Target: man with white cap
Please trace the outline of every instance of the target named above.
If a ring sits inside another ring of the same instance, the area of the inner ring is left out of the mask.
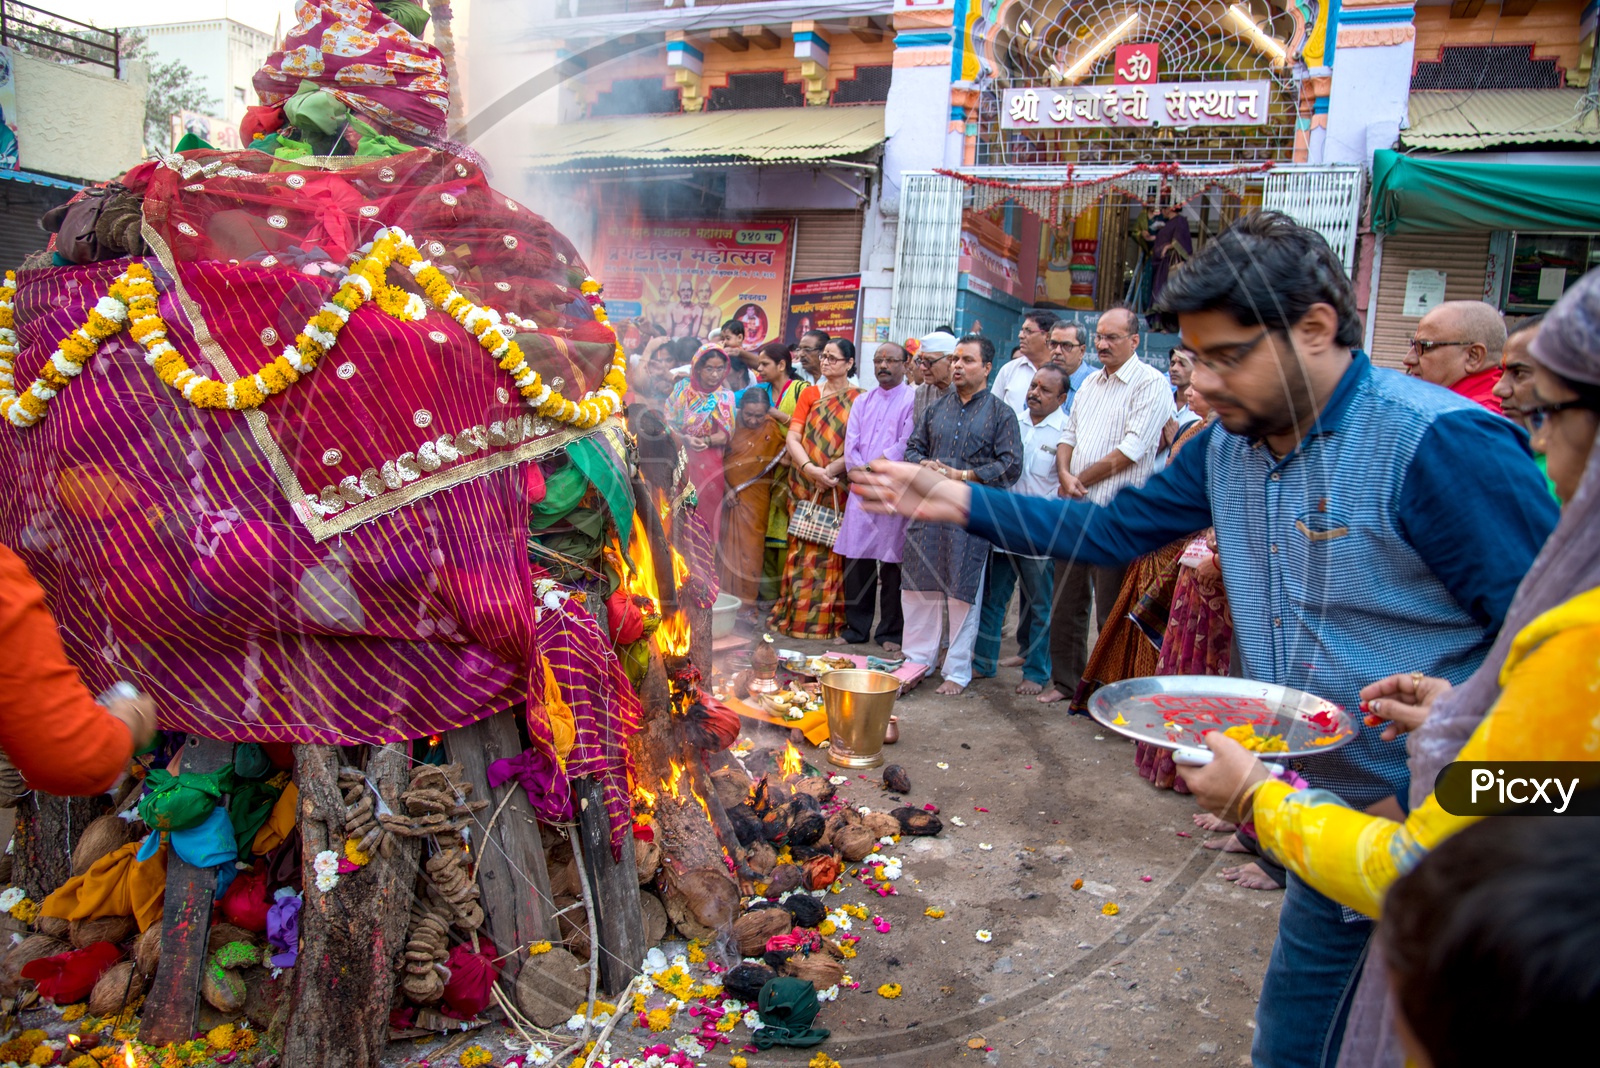
[[[920,346],[918,361],[923,373],[923,382],[916,386],[913,410],[913,428],[921,422],[927,410],[951,389],[951,373],[950,358],[955,350],[957,338],[949,332],[938,330],[919,338]]]

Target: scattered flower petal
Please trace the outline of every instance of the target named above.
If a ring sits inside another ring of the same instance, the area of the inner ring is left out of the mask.
[[[980,929],[975,934],[976,940],[981,943],[987,943],[991,941],[993,936],[991,931],[984,929]]]
[[[1120,908],[1115,902],[1107,902],[1101,907],[1102,914],[1109,916],[1115,916],[1120,912]]]
[[[942,770],[947,770],[949,767],[949,763],[941,761],[936,763],[936,767]]]

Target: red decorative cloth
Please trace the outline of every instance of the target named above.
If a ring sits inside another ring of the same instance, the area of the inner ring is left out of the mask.
[[[114,943],[101,941],[80,949],[32,961],[21,968],[22,977],[35,981],[39,995],[58,1004],[70,1004],[83,1001],[99,979],[110,967],[123,959],[123,953]]]
[[[281,105],[297,92],[303,79],[311,81],[361,115],[397,133],[444,138],[449,101],[449,84],[443,58],[436,48],[415,37],[366,0],[303,0],[295,6],[298,22],[285,39],[283,50],[273,52],[252,81],[264,105]]]
[[[267,928],[267,914],[272,903],[267,894],[268,880],[264,865],[259,865],[235,878],[224,894],[220,902],[223,913],[229,922],[252,932],[265,932]]]
[[[459,944],[452,949],[445,965],[451,974],[445,986],[442,1011],[446,1015],[462,1019],[472,1019],[485,1009],[491,1001],[491,991],[499,972],[499,967],[494,961],[499,956],[493,945],[480,935],[478,940],[480,948],[475,952],[469,943]]]

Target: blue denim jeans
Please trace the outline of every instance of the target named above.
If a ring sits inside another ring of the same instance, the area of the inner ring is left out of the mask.
[[[1023,672],[1025,679],[1043,686],[1051,682],[1050,635],[1050,618],[1054,579],[1054,561],[1033,559],[996,551],[991,553],[974,657],[974,673],[980,676],[991,677],[996,673],[1006,612],[1014,590],[1020,585],[1020,600],[1017,639],[1019,654],[1024,657]]]
[[[1363,967],[1374,924],[1371,920],[1343,923],[1341,907],[1290,872],[1279,917],[1279,927],[1257,1009],[1251,1057],[1254,1068],[1335,1068],[1352,998]]]

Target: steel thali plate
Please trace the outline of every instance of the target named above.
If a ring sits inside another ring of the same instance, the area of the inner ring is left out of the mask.
[[[1282,749],[1257,748],[1258,756],[1277,759],[1319,755],[1337,749],[1354,738],[1360,729],[1343,707],[1309,693],[1279,685],[1225,677],[1197,676],[1163,676],[1124,680],[1101,688],[1090,697],[1089,712],[1097,722],[1119,734],[1163,748],[1205,748],[1202,737],[1208,731],[1250,726],[1259,739],[1281,739]]]

